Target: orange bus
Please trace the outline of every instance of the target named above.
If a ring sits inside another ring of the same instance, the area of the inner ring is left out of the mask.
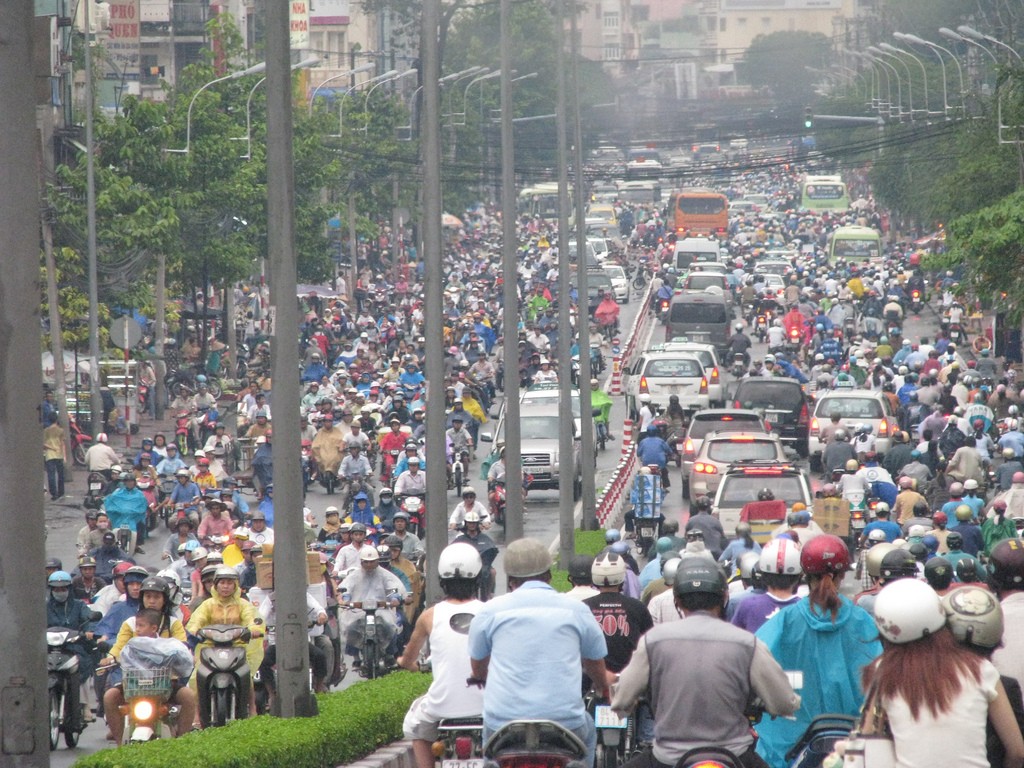
[[[725,195],[709,189],[692,188],[673,193],[670,200],[670,214],[676,236],[703,235],[724,236],[728,230],[728,200]]]

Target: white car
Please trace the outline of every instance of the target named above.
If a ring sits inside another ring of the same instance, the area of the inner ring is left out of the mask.
[[[603,237],[594,237],[588,236],[587,241],[588,244],[593,247],[596,259],[600,262],[603,262],[609,254],[609,248],[608,241]]]
[[[876,440],[875,451],[883,454],[889,450],[891,436],[898,427],[895,414],[892,410],[888,399],[881,393],[864,390],[841,389],[827,392],[817,400],[809,430],[809,452],[812,468],[819,467],[824,445],[820,440],[820,429],[831,423],[831,416],[837,413],[840,417],[840,423],[852,440],[858,426],[863,424],[871,427]]]
[[[639,396],[648,393],[655,404],[667,406],[670,395],[677,395],[683,410],[698,410],[710,407],[709,381],[699,357],[693,353],[649,350],[643,353],[628,372],[624,387],[628,412],[633,412],[639,408]]]
[[[711,344],[689,342],[685,337],[681,337],[656,346],[664,351],[683,352],[695,355],[700,359],[708,379],[708,394],[712,404],[724,404],[725,396],[725,388],[721,374],[721,368],[716,347]]]
[[[602,267],[610,277],[616,301],[621,304],[625,304],[628,300],[630,287],[628,278],[623,267],[619,265],[606,264]]]

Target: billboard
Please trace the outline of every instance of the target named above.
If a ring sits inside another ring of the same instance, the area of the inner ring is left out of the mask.
[[[820,10],[841,10],[843,6],[843,0],[721,0],[720,10],[724,12],[747,11],[797,11]]]
[[[290,45],[292,49],[304,49],[309,47],[309,25],[310,21],[309,10],[309,0],[290,0]]]
[[[310,0],[310,24],[314,26],[333,25],[347,25],[350,20],[350,0]]]

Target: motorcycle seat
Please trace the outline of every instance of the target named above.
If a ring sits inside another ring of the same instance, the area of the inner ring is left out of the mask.
[[[580,757],[585,756],[586,748],[583,742],[573,733],[558,723],[548,720],[518,720],[509,723],[496,730],[486,744],[484,752],[487,758],[506,751],[521,751],[552,750]]]

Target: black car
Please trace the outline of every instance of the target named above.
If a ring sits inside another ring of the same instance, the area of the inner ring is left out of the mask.
[[[801,383],[794,378],[782,377],[753,377],[740,380],[733,396],[733,407],[763,412],[767,426],[781,437],[782,441],[792,446],[803,459],[809,455],[808,439],[809,435],[810,414],[809,401]]]

